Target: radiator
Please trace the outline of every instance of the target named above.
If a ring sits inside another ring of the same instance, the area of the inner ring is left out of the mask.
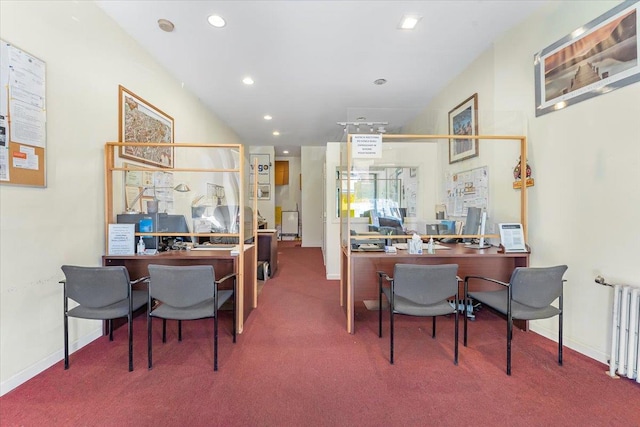
[[[608,374],[613,377],[620,376],[625,376],[640,383],[640,375],[638,371],[640,366],[640,288],[630,286],[614,285],[614,292],[613,318],[612,327],[611,354]]]

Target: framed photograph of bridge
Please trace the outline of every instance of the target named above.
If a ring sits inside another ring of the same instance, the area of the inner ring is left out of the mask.
[[[640,3],[636,0],[621,2],[615,7],[534,55],[535,80],[536,116],[545,114],[640,81],[640,69],[637,33]]]

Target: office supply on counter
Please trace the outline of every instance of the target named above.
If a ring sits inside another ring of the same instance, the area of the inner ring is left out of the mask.
[[[444,245],[433,242],[433,249],[436,250],[447,250],[452,248],[449,246]],[[408,244],[406,243],[394,243],[393,246],[397,249],[404,250],[408,250]],[[427,243],[422,242],[422,247],[423,251],[427,251],[428,249],[428,243]]]
[[[108,240],[108,255],[133,255],[135,252],[135,224],[109,224],[108,231],[109,229]]]
[[[522,224],[516,223],[500,223],[499,228],[501,243],[505,253],[511,253],[516,252],[527,253],[529,251],[525,243]]]

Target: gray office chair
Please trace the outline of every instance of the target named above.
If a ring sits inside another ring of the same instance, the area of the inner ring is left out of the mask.
[[[128,272],[124,266],[102,267],[86,267],[65,265],[61,267],[66,279],[60,282],[64,285],[63,297],[64,317],[64,369],[69,369],[68,317],[103,320],[108,320],[109,339],[113,342],[113,330],[112,319],[127,317],[129,348],[129,371],[133,371],[133,312],[146,304],[148,299],[146,290],[132,290],[132,285],[147,279],[143,277],[131,283]],[[68,310],[68,299],[75,301],[79,305]]]
[[[379,307],[382,308],[382,294],[384,293],[389,303],[390,319],[390,363],[394,364],[394,315],[398,314],[415,316],[432,317],[432,337],[435,338],[436,330],[436,316],[455,314],[454,339],[454,364],[458,365],[458,310],[449,303],[448,299],[453,296],[458,302],[458,291],[457,264],[436,265],[396,264],[394,268],[394,274],[393,279],[382,271],[378,271],[379,283]],[[379,337],[382,337],[382,310],[379,310]],[[384,281],[390,282],[390,286],[383,286]]]
[[[507,375],[511,375],[511,347],[513,319],[529,320],[549,318],[559,315],[558,352],[558,364],[562,366],[563,307],[563,276],[567,268],[566,264],[552,267],[538,268],[517,267],[513,272],[509,284],[494,279],[478,276],[466,276],[465,281],[465,299],[468,305],[471,298],[507,316]],[[469,292],[469,283],[473,280],[487,281],[501,285],[504,288],[494,291],[477,291]],[[467,346],[467,316],[464,316],[464,346]],[[551,305],[558,298],[558,308]]]
[[[171,266],[150,264],[148,267],[150,276],[149,285],[149,309],[147,313],[148,331],[148,368],[152,369],[152,319],[155,317],[163,319],[163,342],[166,342],[166,319],[178,320],[178,340],[182,341],[182,320],[192,320],[208,318],[214,318],[213,352],[214,356],[214,371],[218,371],[217,356],[218,330],[218,309],[233,296],[233,342],[236,343],[236,312],[235,308],[236,288],[236,274],[232,273],[217,281],[215,279],[214,269],[212,265],[194,266]],[[233,289],[219,289],[220,285],[229,279],[233,279]]]

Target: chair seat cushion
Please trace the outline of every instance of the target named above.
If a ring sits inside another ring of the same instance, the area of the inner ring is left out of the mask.
[[[168,319],[181,320],[191,320],[214,317],[214,298],[209,299],[189,307],[175,307],[165,303],[163,303],[150,312],[150,316]]]
[[[129,308],[129,301],[125,299],[115,303],[104,307],[92,308],[82,306],[78,306],[72,309],[68,310],[68,316],[72,317],[90,319],[97,319],[101,320],[110,319],[114,319],[128,316]]]
[[[394,313],[417,316],[434,316],[450,314],[455,312],[453,307],[446,301],[438,302],[434,304],[428,305],[421,304],[395,294],[393,307]],[[391,288],[383,288],[383,291],[390,303],[391,300]]]
[[[186,307],[174,307],[168,304],[163,303],[151,311],[150,315],[154,317],[177,320],[191,320],[207,318],[215,316],[214,311],[214,298],[211,298],[194,305]],[[233,293],[231,290],[220,290],[218,293],[218,309],[230,298]]]
[[[82,306],[78,306],[68,311],[68,316],[73,317],[89,319],[97,319],[101,320],[108,319],[114,319],[127,316],[129,307],[128,300],[124,299],[108,306],[96,308],[91,308]],[[132,290],[132,302],[134,311],[145,305],[148,300],[148,294],[146,290]]]
[[[558,308],[551,306],[540,308],[531,307],[512,300],[512,319],[531,320],[549,318],[561,314]],[[474,292],[469,292],[470,297],[494,309],[503,314],[507,315],[508,290]]]

